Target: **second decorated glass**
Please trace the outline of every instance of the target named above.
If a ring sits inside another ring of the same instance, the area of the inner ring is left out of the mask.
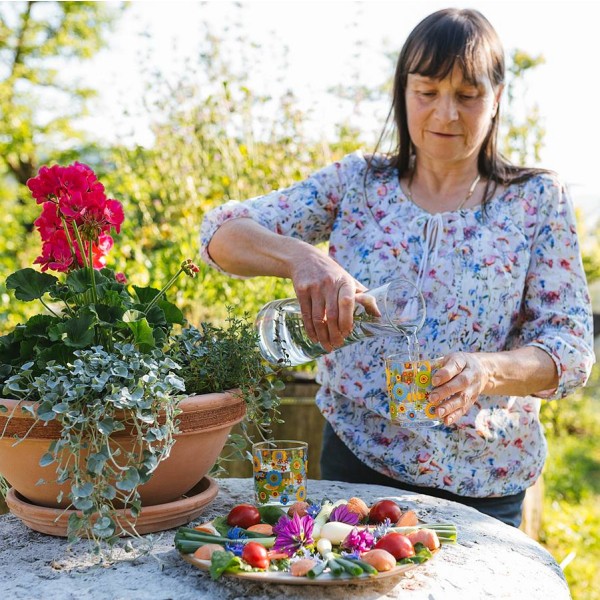
[[[308,458],[308,443],[294,440],[275,440],[255,443],[252,447],[253,471],[256,503],[260,505],[276,505],[283,506],[306,500],[307,488]]]

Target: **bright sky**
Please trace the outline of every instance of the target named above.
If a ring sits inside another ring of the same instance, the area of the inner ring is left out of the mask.
[[[356,2],[318,0],[243,1],[243,13],[250,37],[267,48],[289,48],[287,73],[273,73],[271,77],[281,76],[298,96],[316,108],[324,121],[336,117],[324,99],[326,89],[345,80],[358,67],[361,84],[379,86],[391,75],[389,64],[381,55],[384,48],[398,50],[409,32],[421,19],[438,9],[450,6],[477,8],[489,19],[498,32],[507,52],[517,47],[533,55],[543,54],[547,62],[529,76],[528,102],[537,102],[547,131],[541,165],[556,170],[569,185],[577,205],[595,212],[600,206],[600,149],[600,98],[598,94],[597,62],[600,58],[600,37],[597,18],[598,1],[554,1],[543,0],[450,2],[397,0],[393,2],[371,1]],[[193,55],[194,41],[198,38],[200,20],[209,18],[217,36],[236,14],[232,2],[214,0],[210,2],[132,2],[111,39],[109,51],[100,55],[93,70],[95,83],[109,92],[102,99],[102,116],[95,125],[105,132],[114,131],[123,104],[138,102],[142,89],[136,78],[141,48],[146,48],[153,62],[167,69],[182,65],[185,56]],[[279,62],[265,52],[265,63],[257,66],[257,77],[270,77],[269,68]],[[149,140],[143,124],[137,124],[138,141]],[[355,39],[366,41],[356,57]],[[145,31],[152,42],[144,42],[138,34]],[[351,24],[358,19],[358,30]]]

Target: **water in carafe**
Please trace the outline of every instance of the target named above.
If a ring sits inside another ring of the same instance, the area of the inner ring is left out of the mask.
[[[425,317],[425,307],[423,297],[415,286],[407,280],[397,279],[377,288],[356,295],[353,329],[344,342],[344,346],[373,336],[400,334],[416,340],[416,331],[421,327]],[[311,341],[305,330],[298,300],[294,298],[271,301],[261,309],[256,320],[260,351],[265,359],[273,364],[284,364],[292,366],[304,364],[327,353],[320,344]]]

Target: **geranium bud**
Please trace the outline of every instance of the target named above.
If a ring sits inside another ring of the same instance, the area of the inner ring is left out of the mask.
[[[197,265],[193,263],[191,259],[185,259],[181,264],[181,269],[190,277],[194,278],[200,270]]]

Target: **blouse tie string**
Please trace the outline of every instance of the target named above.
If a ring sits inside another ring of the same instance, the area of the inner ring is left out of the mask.
[[[416,285],[422,291],[424,282],[430,269],[430,265],[434,264],[437,260],[438,256],[438,250],[444,226],[443,218],[441,213],[438,213],[423,217],[419,220],[423,223],[423,231],[424,235],[423,246],[423,253],[420,262]]]

